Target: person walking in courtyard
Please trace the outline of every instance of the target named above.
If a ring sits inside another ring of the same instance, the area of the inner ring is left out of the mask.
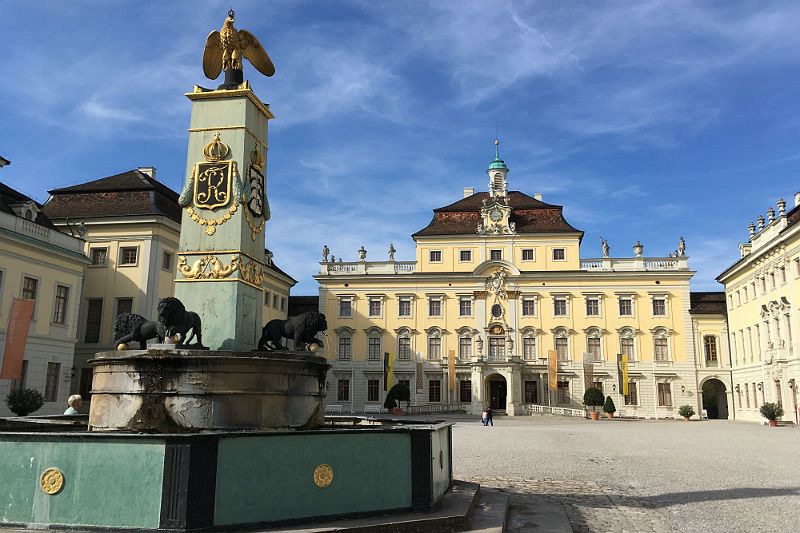
[[[485,408],[482,412],[481,419],[483,425],[486,426],[488,425],[488,413],[486,409]]]
[[[80,409],[82,405],[82,396],[75,394],[77,395],[71,395],[68,399],[68,407],[63,414],[67,415],[73,415],[80,414]]]
[[[487,424],[484,425],[492,424],[490,425],[493,426],[493,411],[491,407],[487,407],[486,411],[487,417]]]

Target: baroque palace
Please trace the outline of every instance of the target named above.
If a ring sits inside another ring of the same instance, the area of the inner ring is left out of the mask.
[[[397,261],[390,246],[388,261],[368,261],[362,246],[357,262],[334,261],[325,246],[319,274],[319,309],[326,314],[329,327],[325,353],[332,363],[328,384],[329,402],[345,411],[374,410],[384,399],[384,352],[392,353],[394,381],[408,384],[414,404],[460,403],[468,412],[479,413],[486,406],[513,416],[529,412],[537,404],[580,409],[585,385],[590,382],[613,398],[622,416],[672,418],[681,404],[691,404],[701,413],[705,389],[710,416],[727,417],[731,386],[724,298],[721,293],[690,293],[692,275],[682,239],[673,257],[648,257],[638,241],[631,257],[611,257],[604,241],[602,258],[582,258],[580,252],[583,233],[565,221],[561,206],[545,203],[540,195],[508,190],[508,168],[497,152],[488,169],[488,193],[465,187],[463,199],[435,210],[431,222],[412,236],[416,244],[415,261]],[[619,390],[617,354],[625,354],[630,359],[628,393]],[[555,389],[548,387],[548,351],[557,353],[557,380]]]

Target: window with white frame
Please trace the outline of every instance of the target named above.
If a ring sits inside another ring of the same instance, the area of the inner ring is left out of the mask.
[[[569,361],[569,351],[568,334],[566,328],[557,328],[554,333],[554,347],[557,353],[557,359],[560,361]]]
[[[170,271],[172,268],[172,254],[168,252],[163,252],[162,255],[162,263],[161,267],[163,270]]]
[[[464,331],[459,336],[459,352],[458,350],[459,359],[464,360],[469,360],[472,356],[472,338],[471,333]]]
[[[460,256],[459,254],[460,262],[471,262],[472,260],[472,251],[470,250],[460,250]]]
[[[429,253],[429,261],[432,263],[441,263],[442,261],[442,251],[440,250],[431,250]]]
[[[381,332],[376,329],[371,329],[368,334],[368,358],[371,360],[377,360],[381,359],[382,349],[382,339]]]
[[[490,259],[493,260],[502,260],[503,256],[502,251],[502,249],[494,249],[490,250]]]
[[[529,249],[523,249],[522,252],[522,261],[535,261],[534,251],[535,250],[531,248]]]
[[[566,259],[566,250],[563,248],[553,248],[552,253],[553,261],[565,261]]]
[[[523,334],[523,340],[522,338],[523,346],[523,360],[535,360],[537,357],[537,349],[536,342],[537,340],[535,335],[532,331],[528,331]]]
[[[428,399],[430,403],[437,403],[441,402],[441,379],[429,379],[429,397]]]
[[[91,248],[90,252],[91,256],[91,266],[107,266],[108,247],[97,247],[95,248]]]
[[[369,307],[368,311],[370,317],[378,317],[382,316],[382,300],[379,298],[369,298]]]
[[[628,362],[633,361],[635,357],[634,348],[634,331],[630,328],[623,328],[620,332],[620,354],[628,356]]]
[[[54,324],[65,325],[67,316],[69,295],[69,287],[60,284],[56,286],[56,292],[54,301],[54,305],[52,321]]]
[[[667,313],[666,308],[666,297],[662,296],[652,298],[653,316],[666,316]]]
[[[568,312],[568,299],[564,296],[555,296],[553,299],[553,312],[554,316],[567,316]]]
[[[338,331],[338,359],[343,360],[350,360],[352,357],[352,332],[346,329]]]
[[[586,298],[586,316],[600,316],[600,298],[596,296],[590,296]]]
[[[441,331],[437,329],[432,329],[428,335],[428,359],[433,360],[437,360],[442,358],[442,342]]]
[[[410,317],[412,310],[411,302],[411,298],[407,297],[401,297],[398,301],[398,316],[403,317]]]
[[[367,379],[367,402],[376,402],[380,401],[380,379]]]
[[[672,400],[671,383],[657,383],[658,405],[664,407],[668,407],[673,405]]]
[[[570,394],[570,381],[557,381],[556,404],[562,405],[566,405],[570,403],[571,399]]]
[[[472,299],[468,297],[461,297],[459,300],[459,316],[464,317],[468,317],[472,316]]]
[[[522,302],[522,316],[536,316],[536,299],[532,297],[523,297]]]
[[[668,334],[666,330],[662,328],[658,328],[653,332],[654,342],[654,353],[655,361],[665,362],[670,360],[669,359]]]
[[[341,378],[337,380],[337,401],[349,401],[350,397],[350,379],[341,379]]]
[[[398,360],[411,360],[411,337],[409,329],[401,329],[398,333]]]
[[[633,298],[630,296],[620,296],[618,300],[619,308],[619,316],[633,316]]]
[[[497,336],[489,336],[489,359],[492,360],[501,361],[505,359],[505,337],[499,335]]]
[[[624,405],[635,406],[639,404],[638,397],[637,382],[631,380],[628,384],[628,394],[624,395]]]
[[[590,328],[587,333],[587,351],[593,361],[602,361],[601,344],[601,336],[599,328]]]
[[[121,247],[120,249],[119,262],[120,266],[135,266],[138,262],[138,245],[133,247]]]
[[[353,315],[353,302],[351,298],[339,298],[339,318],[351,318]]]
[[[428,307],[429,313],[428,313],[430,317],[442,317],[442,301],[441,297],[431,297],[428,301]]]

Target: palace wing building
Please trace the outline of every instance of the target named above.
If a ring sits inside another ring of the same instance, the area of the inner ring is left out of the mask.
[[[413,404],[459,404],[469,412],[478,413],[486,406],[513,416],[532,411],[539,405],[581,409],[585,383],[592,383],[614,399],[619,413],[626,416],[673,418],[679,405],[690,404],[699,412],[702,406],[700,391],[711,378],[721,383],[720,403],[727,407],[730,383],[724,316],[710,312],[690,314],[690,281],[693,275],[682,248],[672,257],[647,257],[637,241],[633,257],[606,257],[586,258],[580,256],[583,233],[564,218],[561,206],[545,203],[540,196],[507,189],[509,169],[498,153],[488,167],[488,193],[466,188],[462,199],[434,211],[431,222],[412,236],[416,244],[415,261],[395,261],[393,248],[387,261],[367,261],[363,246],[356,262],[331,261],[326,247],[318,276],[320,310],[326,314],[329,327],[325,353],[333,365],[328,378],[328,403],[349,412],[376,410],[384,401],[384,351],[393,354],[393,381],[409,384]],[[628,395],[619,390],[618,353],[630,358]],[[557,384],[552,390],[548,387],[547,356],[552,349],[557,355]],[[711,354],[703,358],[700,342],[707,337]]]

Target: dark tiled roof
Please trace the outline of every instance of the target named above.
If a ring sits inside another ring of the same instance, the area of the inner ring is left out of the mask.
[[[147,215],[160,215],[181,223],[181,210],[177,203],[178,197],[177,193],[157,180],[138,170],[131,170],[122,173],[81,184],[49,191],[51,197],[44,206],[45,213],[52,219],[81,217],[82,218]]]
[[[581,231],[573,227],[564,219],[561,206],[545,203],[518,191],[510,191],[508,195],[508,204],[512,209],[511,221],[516,223],[516,233],[557,233],[561,232],[582,233]],[[424,228],[412,236],[452,235],[457,234],[475,234],[478,225],[481,221],[480,211],[484,200],[490,201],[491,197],[488,192],[480,192],[467,197],[447,206],[435,209],[432,221]]]
[[[690,314],[718,314],[727,315],[727,310],[726,306],[725,293],[721,291],[716,291],[712,292],[690,292]]]
[[[288,316],[296,316],[308,311],[317,310],[319,309],[319,296],[290,296],[288,306]]]
[[[10,207],[15,204],[25,203],[33,201],[35,205],[41,209],[43,206],[26,195],[0,182],[0,211],[8,213],[16,216],[20,216]],[[55,227],[45,213],[40,211],[37,215],[34,221],[39,224],[51,228]]]

